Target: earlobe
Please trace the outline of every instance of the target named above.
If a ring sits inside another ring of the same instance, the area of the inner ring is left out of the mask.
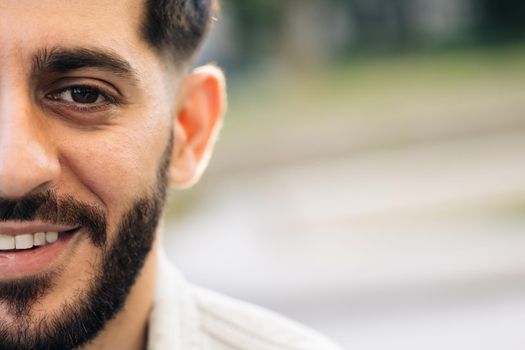
[[[210,157],[221,126],[226,106],[225,80],[222,71],[217,67],[209,65],[194,70],[182,83],[179,95],[179,103],[173,124],[174,142],[172,161],[170,168],[170,180],[172,185],[178,188],[186,188],[197,182],[207,166]]]

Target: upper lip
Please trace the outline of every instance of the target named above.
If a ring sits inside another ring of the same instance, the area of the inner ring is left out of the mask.
[[[0,234],[5,235],[16,235],[33,233],[40,232],[64,232],[74,230],[80,226],[69,226],[52,224],[32,222],[2,222],[0,225]]]

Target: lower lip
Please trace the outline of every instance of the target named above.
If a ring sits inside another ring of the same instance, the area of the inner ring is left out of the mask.
[[[56,242],[35,248],[24,250],[13,250],[4,252],[0,251],[0,279],[10,279],[31,276],[45,271],[51,268],[61,258],[80,230],[80,228],[72,232],[64,233],[59,234],[59,238]]]

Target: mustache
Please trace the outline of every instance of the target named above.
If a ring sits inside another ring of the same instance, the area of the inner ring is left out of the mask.
[[[32,194],[16,199],[10,199],[0,198],[0,222],[11,221],[40,221],[51,224],[70,226],[81,226],[87,229],[89,235],[92,242],[95,246],[102,247],[106,241],[106,234],[107,222],[105,212],[99,207],[79,201],[68,195],[64,196],[59,196],[51,190]]]

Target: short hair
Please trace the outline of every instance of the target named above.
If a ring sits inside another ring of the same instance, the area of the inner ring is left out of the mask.
[[[218,9],[218,0],[145,0],[145,14],[142,26],[142,35],[147,42],[163,56],[167,56],[171,60],[178,65],[185,64],[192,60],[204,40]]]

